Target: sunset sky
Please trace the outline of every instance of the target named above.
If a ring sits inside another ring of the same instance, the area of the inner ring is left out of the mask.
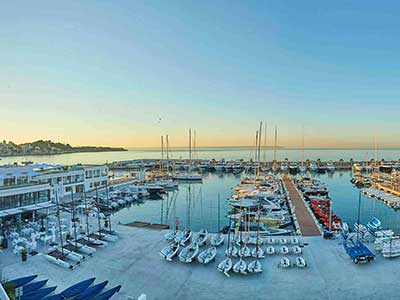
[[[49,139],[77,145],[95,145],[133,147],[159,146],[160,135],[169,134],[172,146],[186,146],[188,128],[197,129],[197,144],[205,146],[252,145],[259,121],[268,121],[268,144],[272,144],[273,126],[278,125],[280,146],[300,147],[303,125],[306,147],[372,147],[375,135],[380,147],[400,147],[400,1],[154,1],[5,1],[0,8],[0,138],[20,143],[41,139]]]

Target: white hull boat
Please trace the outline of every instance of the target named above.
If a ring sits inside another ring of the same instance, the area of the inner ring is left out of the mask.
[[[238,255],[238,248],[235,246],[233,245],[227,249],[226,248],[226,252],[225,252],[227,256],[237,257]]]
[[[223,235],[219,233],[217,234],[215,234],[211,236],[210,241],[211,245],[214,246],[218,247],[219,246],[223,244],[224,242],[224,235]]]
[[[250,273],[261,273],[263,270],[262,265],[259,260],[255,260],[251,262],[250,262],[247,267],[247,271]]]
[[[177,255],[178,251],[179,251],[180,245],[179,243],[175,243],[171,244],[160,251],[160,256],[164,258],[164,259],[168,261],[172,261],[172,258]]]
[[[298,255],[302,254],[302,249],[298,246],[297,245],[293,247],[292,252],[297,255]]]
[[[266,249],[266,253],[269,255],[271,255],[275,254],[275,248],[272,246],[268,246]]]
[[[255,247],[252,251],[252,256],[256,258],[262,258],[266,257],[264,255],[264,250],[260,247]]]
[[[198,232],[198,233],[193,235],[192,240],[192,242],[194,242],[198,244],[200,246],[205,245],[208,237],[208,233],[207,230],[203,229]]]
[[[291,265],[290,261],[287,257],[283,257],[280,261],[278,267],[283,268],[287,268],[291,267]]]
[[[218,268],[217,266],[218,271],[222,272],[228,277],[230,277],[229,272],[232,269],[233,265],[232,259],[228,257],[226,257],[220,264],[219,262]]]
[[[295,266],[301,268],[303,268],[307,266],[307,264],[304,258],[300,257],[296,257],[295,262]]]
[[[195,258],[199,252],[199,245],[194,243],[192,243],[181,251],[179,255],[179,260],[184,263],[191,263]]]
[[[247,265],[245,261],[241,258],[240,258],[238,262],[233,265],[233,271],[236,273],[247,274]]]
[[[249,248],[250,247],[244,246],[240,248],[238,252],[238,256],[241,257],[249,257],[251,256],[251,252]]]
[[[212,247],[206,249],[200,253],[197,257],[198,262],[203,264],[207,264],[212,261],[216,259],[215,258],[217,251],[216,247],[212,246]]]
[[[280,249],[280,254],[287,255],[285,254],[289,254],[289,248],[286,246],[282,246]]]

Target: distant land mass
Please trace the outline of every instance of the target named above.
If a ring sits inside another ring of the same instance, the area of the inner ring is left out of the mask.
[[[39,140],[31,143],[16,144],[11,141],[3,141],[0,145],[0,156],[10,156],[33,155],[49,155],[70,153],[87,152],[98,152],[121,151],[128,151],[123,148],[106,147],[88,146],[84,146],[74,147],[70,145],[57,142],[49,141]]]

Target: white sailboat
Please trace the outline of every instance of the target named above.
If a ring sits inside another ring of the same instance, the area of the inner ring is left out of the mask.
[[[186,247],[180,252],[179,256],[179,260],[184,263],[191,263],[195,258],[199,252],[199,245],[196,243],[191,243],[190,245]]]
[[[177,255],[178,252],[180,248],[180,244],[178,243],[173,243],[171,244],[160,251],[160,256],[164,258],[164,259],[168,261],[172,261],[172,258]]]
[[[240,258],[238,262],[233,265],[233,271],[236,273],[247,274],[247,265],[245,261],[241,258]]]
[[[218,233],[211,236],[210,241],[211,245],[216,247],[222,245],[224,242],[224,236],[220,231],[220,196],[218,193]]]
[[[216,247],[212,246],[202,251],[197,257],[198,262],[204,264],[206,264],[214,260],[217,253],[217,251]]]
[[[233,262],[231,258],[229,257],[230,255],[228,250],[230,245],[231,240],[230,239],[231,232],[230,228],[231,224],[229,223],[227,248],[225,254],[226,252],[226,256],[224,260],[219,263],[217,268],[218,270],[218,271],[222,272],[228,277],[230,277],[229,272],[232,268],[233,266]]]

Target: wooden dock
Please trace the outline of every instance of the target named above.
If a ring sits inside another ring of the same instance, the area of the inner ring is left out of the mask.
[[[293,206],[295,207],[294,210],[296,216],[300,231],[303,236],[321,236],[321,232],[316,222],[311,213],[307,208],[303,200],[291,179],[284,175],[282,178],[284,184],[287,190],[291,200]]]

